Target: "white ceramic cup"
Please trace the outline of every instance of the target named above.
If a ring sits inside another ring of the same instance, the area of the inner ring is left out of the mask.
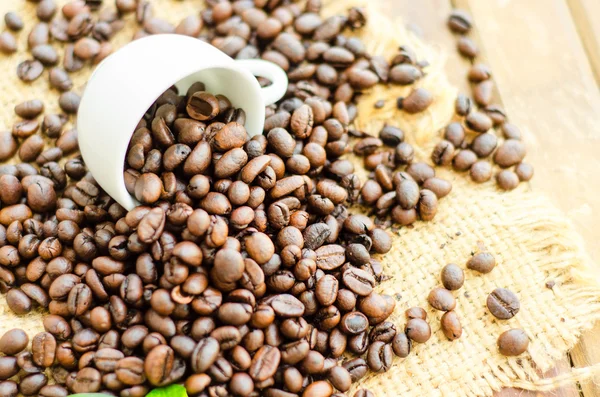
[[[213,46],[198,39],[180,35],[167,34],[146,37],[132,42],[105,59],[97,68],[88,81],[79,106],[77,125],[80,151],[87,166],[98,183],[111,197],[129,211],[139,204],[126,190],[123,175],[123,167],[129,142],[136,126],[147,110],[158,97],[172,85],[176,85],[180,92],[186,92],[193,82],[202,81],[208,92],[225,95],[235,107],[244,109],[246,116],[245,126],[250,136],[262,134],[264,125],[265,106],[276,102],[286,93],[288,82],[285,72],[275,64],[261,60],[234,60]],[[269,87],[262,88],[254,76],[267,77],[272,83]]]

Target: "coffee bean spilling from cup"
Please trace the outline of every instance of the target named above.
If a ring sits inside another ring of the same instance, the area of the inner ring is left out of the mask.
[[[183,382],[190,396],[341,396],[370,370],[381,373],[391,368],[393,356],[408,357],[413,343],[424,343],[432,336],[424,309],[408,308],[403,330],[387,320],[400,296],[381,295],[373,290],[385,276],[380,262],[372,256],[390,251],[392,238],[369,217],[348,212],[348,206],[358,202],[374,206],[376,215],[402,225],[434,218],[438,199],[450,193],[451,183],[436,177],[433,167],[414,160],[413,150],[397,127],[386,126],[377,137],[366,137],[350,128],[356,114],[356,95],[380,82],[409,85],[421,78],[427,62],[417,61],[411,49],[402,47],[391,61],[379,56],[368,56],[360,39],[344,36],[345,29],[361,29],[367,21],[362,10],[354,7],[345,14],[322,19],[320,0],[310,0],[303,5],[262,1],[210,1],[206,9],[174,26],[154,15],[148,1],[116,0],[116,7],[100,8],[102,1],[72,0],[59,11],[53,0],[42,0],[37,6],[38,23],[27,34],[32,59],[20,63],[16,74],[25,82],[35,81],[48,69],[49,87],[59,90],[60,114],[44,114],[44,104],[38,100],[24,101],[14,109],[20,118],[9,132],[0,133],[0,162],[17,155],[21,163],[0,166],[0,287],[14,313],[25,314],[38,307],[49,310],[43,321],[45,331],[31,338],[19,329],[8,331],[0,340],[0,395],[66,396],[70,392],[96,392],[133,397],[146,395],[151,388]],[[77,131],[67,127],[80,102],[68,74],[100,61],[112,51],[109,39],[125,25],[122,15],[134,12],[140,28],[133,39],[156,33],[181,33],[207,41],[236,59],[260,57],[280,65],[291,81],[286,99],[266,109],[265,134],[249,139],[243,127],[246,115],[222,95],[212,95],[200,81],[184,93],[172,87],[159,97],[136,127],[126,157],[124,174],[127,189],[142,205],[128,213],[100,189],[77,154]],[[441,320],[444,335],[455,340],[462,332],[451,291],[462,286],[461,273],[447,266],[443,274],[443,287],[430,292],[429,303],[446,312]],[[508,290],[498,289],[488,297],[488,310],[501,320],[519,311],[518,298]],[[5,14],[7,31],[0,34],[0,51],[9,55],[18,49],[14,35],[25,27],[17,13]],[[433,96],[420,87],[396,103],[407,115],[422,112],[432,104]],[[516,355],[526,350],[528,338],[521,329],[503,333],[497,341],[501,354]],[[364,186],[355,174],[353,164],[341,156],[351,151],[350,136],[360,137],[353,149],[374,173]],[[482,129],[487,119],[469,111],[471,102],[461,96],[456,104],[470,129]],[[510,164],[522,149],[511,143],[502,156]],[[477,154],[492,146],[488,137],[477,142]],[[458,160],[466,168],[472,157],[464,153]],[[434,156],[448,162],[448,147]],[[360,389],[354,396],[373,396],[369,390]],[[465,41],[460,47],[473,53],[473,45]],[[471,265],[486,269],[485,258]],[[516,130],[506,123],[504,129],[514,136]],[[533,172],[521,163],[522,175]],[[66,43],[63,54],[55,43]]]

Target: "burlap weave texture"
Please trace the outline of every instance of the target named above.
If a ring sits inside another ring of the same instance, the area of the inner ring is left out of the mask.
[[[417,222],[414,226],[393,231],[395,235],[393,249],[381,258],[389,279],[381,284],[380,291],[399,297],[392,319],[400,330],[405,324],[404,309],[413,306],[427,307],[426,298],[429,291],[439,284],[439,272],[446,263],[456,263],[463,267],[470,256],[479,249],[487,249],[496,256],[498,266],[491,274],[479,275],[467,270],[465,286],[456,292],[457,308],[464,330],[461,339],[448,342],[440,330],[439,321],[441,313],[428,310],[433,336],[425,345],[415,345],[409,358],[395,360],[392,368],[386,374],[370,374],[360,383],[380,396],[486,396],[503,387],[512,386],[536,390],[547,390],[567,382],[589,379],[598,371],[596,367],[578,369],[554,379],[540,379],[538,373],[552,367],[554,361],[575,345],[582,330],[591,327],[600,316],[600,287],[597,276],[582,247],[581,239],[574,231],[570,223],[547,199],[534,192],[525,184],[509,194],[498,191],[493,182],[475,186],[466,176],[440,168],[437,173],[453,182],[453,192],[440,202],[438,214],[432,223]],[[422,115],[408,116],[395,109],[395,98],[406,94],[411,88],[379,86],[361,98],[356,128],[375,134],[385,122],[400,126],[416,148],[418,157],[426,160],[442,129],[452,117],[456,90],[448,84],[443,68],[443,56],[405,30],[401,21],[392,21],[377,10],[378,2],[371,0],[368,5],[370,21],[361,33],[371,53],[392,55],[399,45],[410,44],[420,58],[430,61],[426,76],[417,84],[431,90],[435,96],[435,104]],[[12,107],[25,99],[38,98],[45,100],[47,113],[57,111],[57,92],[49,90],[47,72],[32,85],[24,85],[15,75],[16,64],[30,57],[26,52],[26,29],[18,35],[20,50],[16,55],[0,57],[0,93],[0,128],[10,128],[15,119]],[[502,321],[492,318],[485,306],[486,295],[498,287],[510,288],[521,299],[521,310],[512,320]],[[517,358],[505,358],[497,353],[496,340],[500,333],[512,327],[522,327],[531,339],[528,352]],[[4,297],[0,297],[0,334],[10,328],[21,327],[33,334],[41,330],[41,312],[22,317],[14,316],[6,305]],[[175,1],[155,0],[154,4],[157,15],[176,23],[184,16],[197,11],[203,4],[196,0]],[[12,9],[23,16],[29,28],[35,21],[34,4],[20,0],[1,0],[0,14]],[[125,29],[118,34],[113,43],[118,46],[128,42],[137,26],[129,16]],[[327,0],[326,13],[342,12],[357,1]],[[91,68],[74,74],[75,90],[81,93]],[[379,99],[386,99],[383,109],[375,110],[372,105]],[[553,290],[546,287],[546,281],[555,281]],[[363,164],[356,158],[355,165],[359,171]]]

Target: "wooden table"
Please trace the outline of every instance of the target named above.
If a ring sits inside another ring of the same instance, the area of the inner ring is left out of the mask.
[[[456,38],[446,27],[447,17],[453,7],[465,9],[472,14],[475,24],[471,37],[479,44],[482,54],[478,60],[490,65],[497,87],[496,94],[497,102],[503,105],[511,121],[522,129],[528,148],[527,160],[534,165],[536,175],[531,183],[532,188],[546,193],[569,217],[585,240],[587,249],[593,261],[600,264],[600,155],[600,1],[595,0],[389,0],[395,15],[401,16],[411,29],[448,54],[447,71],[450,81],[466,93],[471,92],[465,77],[470,63],[455,52]],[[600,323],[595,328],[583,334],[580,343],[545,376],[554,376],[572,367],[581,367],[600,362]],[[510,396],[600,396],[600,378],[586,384],[568,387],[544,394],[508,389],[496,394],[503,397]]]

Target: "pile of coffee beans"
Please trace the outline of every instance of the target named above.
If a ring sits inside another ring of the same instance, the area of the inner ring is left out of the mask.
[[[448,27],[458,35],[457,47],[461,55],[472,61],[473,65],[468,73],[468,79],[472,84],[472,98],[460,93],[455,102],[455,113],[458,120],[450,123],[443,132],[443,140],[436,145],[431,156],[433,163],[439,166],[451,166],[457,172],[469,172],[470,178],[477,183],[484,183],[492,178],[494,170],[493,163],[501,169],[495,176],[497,186],[503,190],[514,190],[521,182],[529,181],[533,176],[534,170],[530,164],[523,162],[527,150],[521,140],[521,132],[517,126],[507,121],[506,114],[500,106],[493,104],[494,90],[491,70],[487,65],[475,62],[479,51],[474,41],[467,36],[473,25],[471,16],[463,10],[455,8],[448,20]],[[500,132],[503,140],[500,142],[496,132]]]
[[[357,142],[354,147],[354,153],[364,157],[365,168],[373,171],[369,179],[363,185],[360,194],[361,203],[372,208],[380,224],[387,225],[392,222],[404,226],[410,225],[419,219],[430,222],[436,216],[438,205],[438,200],[449,194],[453,185],[448,181],[435,176],[435,169],[425,162],[414,161],[414,150],[411,144],[404,142],[404,134],[402,130],[396,127],[385,125],[379,133],[379,137],[364,137]],[[394,149],[380,149],[385,146]]]
[[[39,307],[50,312],[43,320],[44,330],[30,340],[23,330],[9,330],[0,341],[0,396],[33,395],[61,397],[69,393],[98,392],[125,397],[144,397],[152,388],[183,382],[190,396],[340,397],[370,370],[381,373],[391,368],[393,356],[408,357],[413,343],[425,343],[432,335],[424,308],[408,308],[403,330],[387,320],[400,296],[375,293],[375,286],[386,277],[376,256],[391,250],[391,236],[368,216],[348,212],[355,202],[373,207],[378,223],[406,225],[435,218],[438,200],[450,193],[452,184],[435,176],[433,167],[414,160],[414,151],[399,128],[385,125],[378,137],[365,136],[350,127],[357,113],[355,101],[360,92],[379,83],[409,85],[421,78],[427,65],[404,46],[390,60],[368,54],[362,41],[343,32],[363,27],[367,19],[362,9],[350,8],[347,14],[321,18],[321,0],[298,2],[255,0],[209,0],[199,15],[190,15],[175,26],[155,15],[146,0],[116,0],[114,6],[95,0],[72,0],[59,10],[53,0],[40,0],[36,7],[39,21],[27,34],[31,58],[18,65],[17,74],[25,83],[38,79],[48,67],[49,88],[58,89],[61,114],[45,114],[44,102],[34,99],[16,105],[13,131],[0,132],[0,162],[15,158],[17,164],[0,166],[0,288],[13,312],[23,315]],[[224,96],[207,92],[201,81],[180,93],[174,86],[158,97],[134,130],[124,164],[125,187],[142,205],[128,212],[101,190],[77,153],[77,131],[66,127],[80,104],[68,74],[97,63],[113,51],[109,39],[124,26],[127,13],[133,13],[140,28],[132,39],[159,33],[179,33],[205,40],[236,59],[262,58],[280,65],[291,81],[285,99],[266,108],[265,134],[249,138],[244,127],[246,114]],[[428,299],[432,306],[445,312],[441,325],[448,339],[460,338],[460,321],[452,309],[457,304],[449,291],[460,288],[465,278],[460,268],[448,264],[441,275],[444,288],[435,288]],[[489,311],[505,317],[519,311],[518,299],[507,290],[496,290],[488,298]],[[425,111],[434,100],[430,92],[419,87],[396,103],[407,115]],[[9,55],[17,50],[15,35],[25,27],[17,13],[5,14],[7,31],[0,34],[0,51]],[[522,330],[510,330],[498,339],[500,352],[513,356],[526,350],[528,339]],[[362,185],[351,162],[341,156],[352,151],[363,158],[371,177]],[[511,143],[495,155],[503,165],[522,159],[518,145]],[[475,255],[466,267],[485,273],[491,271],[496,261]],[[487,119],[463,110],[468,128],[482,130]],[[449,149],[437,150],[433,163],[458,162]],[[373,397],[369,390],[359,389],[354,397]],[[470,102],[461,96],[459,106],[471,108]],[[467,41],[460,48],[474,51]]]

